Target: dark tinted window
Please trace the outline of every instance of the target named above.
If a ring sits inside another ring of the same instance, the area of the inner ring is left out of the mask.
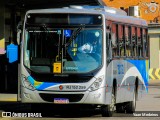
[[[81,24],[92,25],[101,25],[102,23],[102,16],[100,15],[83,14],[82,14],[28,14],[27,17],[27,24],[49,24],[64,25],[77,25]]]

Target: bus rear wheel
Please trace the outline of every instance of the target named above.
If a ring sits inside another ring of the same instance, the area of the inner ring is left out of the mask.
[[[133,101],[127,103],[126,106],[126,113],[134,113],[136,108],[136,100],[137,94],[136,93],[136,89],[134,90]]]
[[[124,113],[125,111],[125,107],[123,103],[118,103],[120,104],[116,104],[116,112],[119,113]]]

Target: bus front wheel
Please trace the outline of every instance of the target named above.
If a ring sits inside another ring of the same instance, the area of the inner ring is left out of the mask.
[[[115,110],[115,101],[116,103],[115,99],[116,101],[115,97],[115,93],[113,89],[112,91],[111,104],[109,105],[105,105],[101,107],[102,118],[103,117],[112,117],[113,114]]]

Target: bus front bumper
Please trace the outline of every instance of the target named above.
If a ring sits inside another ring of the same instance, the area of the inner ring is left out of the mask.
[[[58,99],[64,100],[68,100],[69,101],[65,103],[68,104],[109,104],[111,100],[111,98],[109,92],[105,92],[105,90],[106,88],[104,87],[94,91],[89,91],[75,92],[62,92],[44,91],[36,91],[38,90],[33,91],[28,89],[24,87],[22,87],[21,99],[23,103],[51,103],[58,104],[54,101]]]

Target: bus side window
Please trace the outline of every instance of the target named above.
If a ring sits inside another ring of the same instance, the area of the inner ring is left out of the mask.
[[[132,29],[128,26],[125,26],[125,38],[126,52],[126,56],[130,57],[131,55],[131,39],[130,41],[131,30],[129,29]]]
[[[147,29],[143,29],[143,55],[144,57],[148,57],[149,52],[148,47],[148,43],[149,41],[147,39]]]
[[[142,57],[142,30],[139,28],[137,28],[137,45],[138,49],[137,47],[138,51],[136,52],[138,52],[138,56],[141,57]]]
[[[111,38],[112,42],[112,56],[114,57],[118,56],[118,50],[117,37],[117,29],[116,24],[112,24]]]
[[[146,34],[147,38],[146,41],[147,39],[146,44],[146,51],[147,49],[146,56],[148,59],[149,55],[149,39],[147,29],[146,30]]]
[[[124,29],[123,25],[118,25],[118,37],[120,50],[120,56],[125,56],[125,50],[124,47],[125,49],[124,42],[124,31],[123,27]]]
[[[133,57],[137,55],[136,52],[137,52],[136,47],[136,32],[135,27],[132,27],[132,53]]]

